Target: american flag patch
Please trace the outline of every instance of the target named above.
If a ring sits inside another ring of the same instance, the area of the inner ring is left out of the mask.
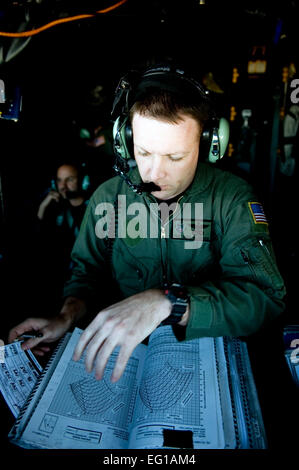
[[[255,224],[268,224],[262,205],[263,204],[261,204],[257,202],[248,202],[248,205],[253,218]]]

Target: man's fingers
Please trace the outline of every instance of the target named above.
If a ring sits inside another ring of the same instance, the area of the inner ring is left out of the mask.
[[[39,356],[43,356],[45,355],[45,351],[44,353],[43,351],[38,349],[35,349],[32,351],[34,355]]]
[[[49,352],[51,349],[52,348],[42,345],[44,344],[40,344],[36,347],[35,347],[33,352],[37,351],[37,350],[42,352],[45,353]]]
[[[74,351],[73,355],[73,359],[74,361],[78,361],[80,359],[83,352],[86,347],[92,339],[103,322],[104,318],[104,314],[103,316],[97,315],[97,316],[88,327],[84,330],[79,339]]]
[[[42,345],[43,346],[39,346],[39,349],[45,352],[48,352],[52,349],[50,347]]]
[[[58,201],[60,198],[60,194],[58,192],[54,191],[50,191],[49,193],[49,197]]]
[[[117,344],[117,342],[115,338],[108,337],[101,348],[98,352],[96,359],[95,366],[95,377],[97,380],[101,380],[104,374],[105,369],[108,361],[111,355]]]
[[[51,351],[51,348],[47,346],[42,345],[44,344],[40,344],[38,345],[32,349],[31,350],[34,355],[39,356],[43,356],[50,351]]]
[[[94,335],[94,331],[92,331],[89,327],[85,330],[84,330],[79,339],[75,348],[73,355],[73,359],[74,361],[78,361],[80,359],[83,352],[85,348],[90,341]]]
[[[12,329],[10,331],[8,337],[8,343],[13,342],[13,341],[27,332],[34,332],[39,333],[41,329],[47,325],[47,319],[37,318],[29,318],[24,321]]]
[[[102,345],[106,338],[107,337],[103,335],[101,331],[99,333],[95,335],[88,345],[87,347],[85,359],[85,365],[87,372],[91,372],[92,371],[94,362],[97,354]]]
[[[78,361],[81,357],[83,353],[84,349],[85,349],[92,339],[95,333],[95,331],[94,331],[88,327],[86,330],[84,330],[79,339],[74,351],[73,355],[73,359],[74,361]]]
[[[124,371],[132,353],[134,349],[134,348],[123,345],[119,352],[118,356],[113,372],[111,376],[111,382],[117,382],[121,377]]]
[[[22,347],[23,350],[33,349],[35,347],[40,343],[44,341],[46,339],[43,337],[39,338],[31,338],[23,342],[21,347]]]
[[[113,344],[116,344],[117,338],[117,333],[111,334],[114,327],[114,322],[110,321],[105,324],[92,339],[88,345],[86,353],[85,362],[87,372],[91,372],[92,370],[95,358],[98,353],[99,349],[101,349],[101,355],[102,353],[102,345],[109,341],[104,349],[104,353],[107,347],[110,343],[112,339],[108,340],[107,338],[112,338]]]
[[[30,318],[29,320],[27,320],[18,325],[9,332],[8,340],[9,344],[26,332],[32,330],[32,326]]]

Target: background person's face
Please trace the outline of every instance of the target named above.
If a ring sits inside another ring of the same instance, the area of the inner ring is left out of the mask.
[[[183,119],[176,124],[143,116],[135,112],[132,123],[135,159],[143,182],[153,182],[161,188],[161,191],[155,191],[151,193],[156,197],[163,200],[170,199],[183,192],[191,183],[194,177],[198,161],[200,134],[199,125],[196,120],[188,116],[183,116]]]
[[[63,165],[58,168],[57,175],[56,183],[59,194],[66,200],[68,193],[77,193],[78,189],[78,174],[77,169],[71,166],[67,165]]]

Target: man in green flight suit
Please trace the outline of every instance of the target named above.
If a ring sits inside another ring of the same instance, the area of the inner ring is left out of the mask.
[[[63,307],[58,315],[50,319],[36,318],[27,319],[10,331],[10,341],[29,330],[37,330],[40,336],[23,342],[23,349],[29,348],[41,355],[48,350],[47,344],[55,341],[87,314],[92,301],[105,295],[104,280],[111,274],[119,289],[121,296],[119,301],[110,296],[110,302],[96,314],[81,336],[74,353],[74,359],[78,360],[86,349],[85,365],[88,371],[95,370],[95,378],[102,379],[108,359],[117,345],[121,348],[111,377],[113,382],[119,379],[134,348],[162,324],[172,324],[175,332],[180,331],[180,340],[204,336],[240,336],[249,335],[258,330],[264,323],[280,314],[284,308],[285,287],[277,267],[271,243],[266,216],[250,185],[238,177],[204,162],[205,145],[210,162],[224,154],[226,143],[225,123],[213,116],[210,101],[201,85],[178,68],[162,66],[129,75],[122,79],[116,93],[114,108],[121,108],[121,114],[115,123],[114,136],[119,175],[103,183],[92,196],[72,253],[75,266],[71,278],[65,286]]]

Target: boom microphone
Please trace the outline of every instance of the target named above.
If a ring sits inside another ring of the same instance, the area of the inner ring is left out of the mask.
[[[140,195],[144,192],[148,192],[149,193],[155,191],[159,191],[162,189],[154,183],[153,182],[137,184],[134,184],[126,174],[127,170],[128,169],[122,168],[116,163],[113,167],[116,173],[120,175],[134,192]]]

